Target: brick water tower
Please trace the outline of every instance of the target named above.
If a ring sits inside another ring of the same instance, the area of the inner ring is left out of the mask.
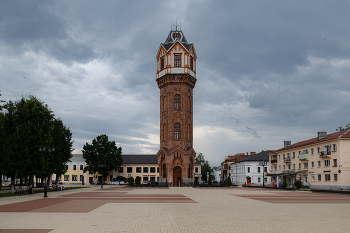
[[[156,57],[157,59],[157,83],[160,90],[160,149],[157,154],[158,158],[160,181],[160,185],[176,186],[180,184],[182,186],[188,186],[193,185],[194,177],[195,152],[193,148],[193,91],[196,81],[196,52],[193,44],[188,43],[182,31],[176,25],[170,32],[164,43],[161,43]]]

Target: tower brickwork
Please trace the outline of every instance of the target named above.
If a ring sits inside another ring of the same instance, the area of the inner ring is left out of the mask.
[[[196,81],[196,54],[193,44],[188,43],[182,31],[176,30],[171,30],[165,42],[161,44],[157,54],[157,83],[160,90],[160,149],[157,154],[158,156],[158,163],[160,170],[160,183],[170,185],[192,185],[194,176],[195,152],[193,148],[193,91]]]

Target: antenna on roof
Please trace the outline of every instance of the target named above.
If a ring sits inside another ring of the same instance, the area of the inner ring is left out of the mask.
[[[181,21],[180,23],[180,32],[181,30]]]
[[[177,17],[176,20],[176,32],[177,30],[177,25],[178,27],[177,22]]]

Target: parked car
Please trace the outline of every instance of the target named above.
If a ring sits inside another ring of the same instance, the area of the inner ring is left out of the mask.
[[[56,184],[56,181],[52,181],[52,184]],[[58,184],[62,184],[61,180],[60,182],[59,180]]]
[[[116,181],[112,181],[108,183],[106,184],[108,185],[117,185],[119,183]]]
[[[90,184],[93,185],[101,185],[103,183],[99,181],[94,181]]]
[[[159,182],[152,180],[151,180],[147,182],[147,184],[154,185],[160,184],[159,183]]]

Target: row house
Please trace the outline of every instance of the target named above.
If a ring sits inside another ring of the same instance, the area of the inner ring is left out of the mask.
[[[346,130],[329,134],[325,132],[318,132],[317,137],[307,140],[291,144],[291,141],[284,141],[284,147],[275,151],[269,153],[270,173],[272,185],[281,186],[285,181],[289,186],[293,185],[296,180],[300,180],[304,186],[310,186],[311,189],[333,189],[337,190],[342,189],[350,189],[350,130]]]

